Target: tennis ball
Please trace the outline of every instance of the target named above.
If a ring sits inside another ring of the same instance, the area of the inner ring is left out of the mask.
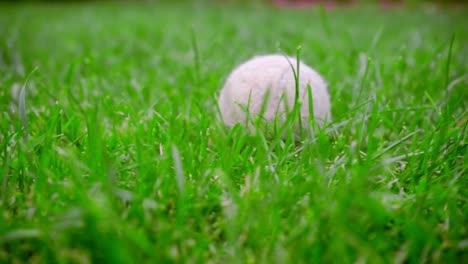
[[[228,127],[232,127],[237,123],[245,124],[248,115],[253,117],[261,115],[264,120],[271,121],[284,121],[287,112],[293,110],[296,94],[296,80],[294,72],[297,72],[297,62],[295,58],[277,54],[256,56],[236,67],[230,74],[221,90],[218,101],[223,120]],[[300,61],[298,84],[301,122],[307,122],[313,108],[313,117],[318,125],[322,126],[325,121],[331,121],[330,100],[325,80],[313,69]],[[309,95],[311,95],[313,107],[309,104]]]

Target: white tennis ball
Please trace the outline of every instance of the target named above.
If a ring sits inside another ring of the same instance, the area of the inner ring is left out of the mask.
[[[291,111],[294,105],[296,93],[296,83],[293,70],[297,72],[297,61],[295,58],[274,54],[268,55],[256,56],[236,67],[228,77],[220,93],[218,102],[224,122],[228,127],[232,127],[237,123],[245,123],[248,114],[254,116],[259,114],[264,106],[263,118],[268,121],[278,120],[283,120],[287,110]],[[302,121],[307,121],[311,112],[309,109],[309,94],[312,94],[313,112],[313,117],[318,124],[322,126],[324,121],[331,121],[330,100],[327,90],[327,85],[323,78],[313,69],[301,62],[299,66],[299,100],[301,104],[300,112]]]

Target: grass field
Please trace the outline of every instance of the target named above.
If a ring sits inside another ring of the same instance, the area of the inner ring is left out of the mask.
[[[89,4],[51,5],[0,5],[0,263],[157,263],[161,262],[230,263],[466,263],[468,256],[467,102],[468,98],[468,18],[466,9],[417,8],[382,10],[370,7],[324,11],[319,8],[304,10],[275,9],[262,7],[179,5]],[[261,132],[251,134],[240,126],[228,131],[221,121],[216,102],[219,90],[231,69],[240,62],[256,54],[279,52],[300,56],[308,64],[316,68],[328,81],[334,122],[321,129],[315,129],[296,142],[292,133],[284,138],[268,137]]]

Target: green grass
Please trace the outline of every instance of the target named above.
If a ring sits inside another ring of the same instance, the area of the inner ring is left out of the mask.
[[[167,6],[124,4],[89,4],[37,5],[0,5],[0,263],[153,263],[157,262],[266,263],[462,263],[468,259],[467,105],[468,101],[468,17],[465,10],[441,10],[426,8],[384,11],[373,8],[334,10],[281,10],[258,7],[227,7],[189,5]],[[269,137],[260,132],[251,134],[239,126],[228,132],[220,119],[216,104],[217,94],[229,72],[235,65],[256,54],[283,52],[294,56],[299,45],[302,59],[321,73],[328,82],[332,100],[333,123],[303,136],[298,143],[290,132],[285,138]]]

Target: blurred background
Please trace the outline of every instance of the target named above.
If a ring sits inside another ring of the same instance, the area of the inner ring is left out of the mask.
[[[455,4],[464,4],[468,3],[468,0],[0,0],[0,2],[158,2],[163,3],[186,2],[207,2],[230,3],[255,3],[268,4],[280,6],[287,6],[306,7],[312,5],[322,4],[326,6],[333,6],[363,3],[375,3],[388,6],[403,4],[423,3],[423,2],[452,5]]]

